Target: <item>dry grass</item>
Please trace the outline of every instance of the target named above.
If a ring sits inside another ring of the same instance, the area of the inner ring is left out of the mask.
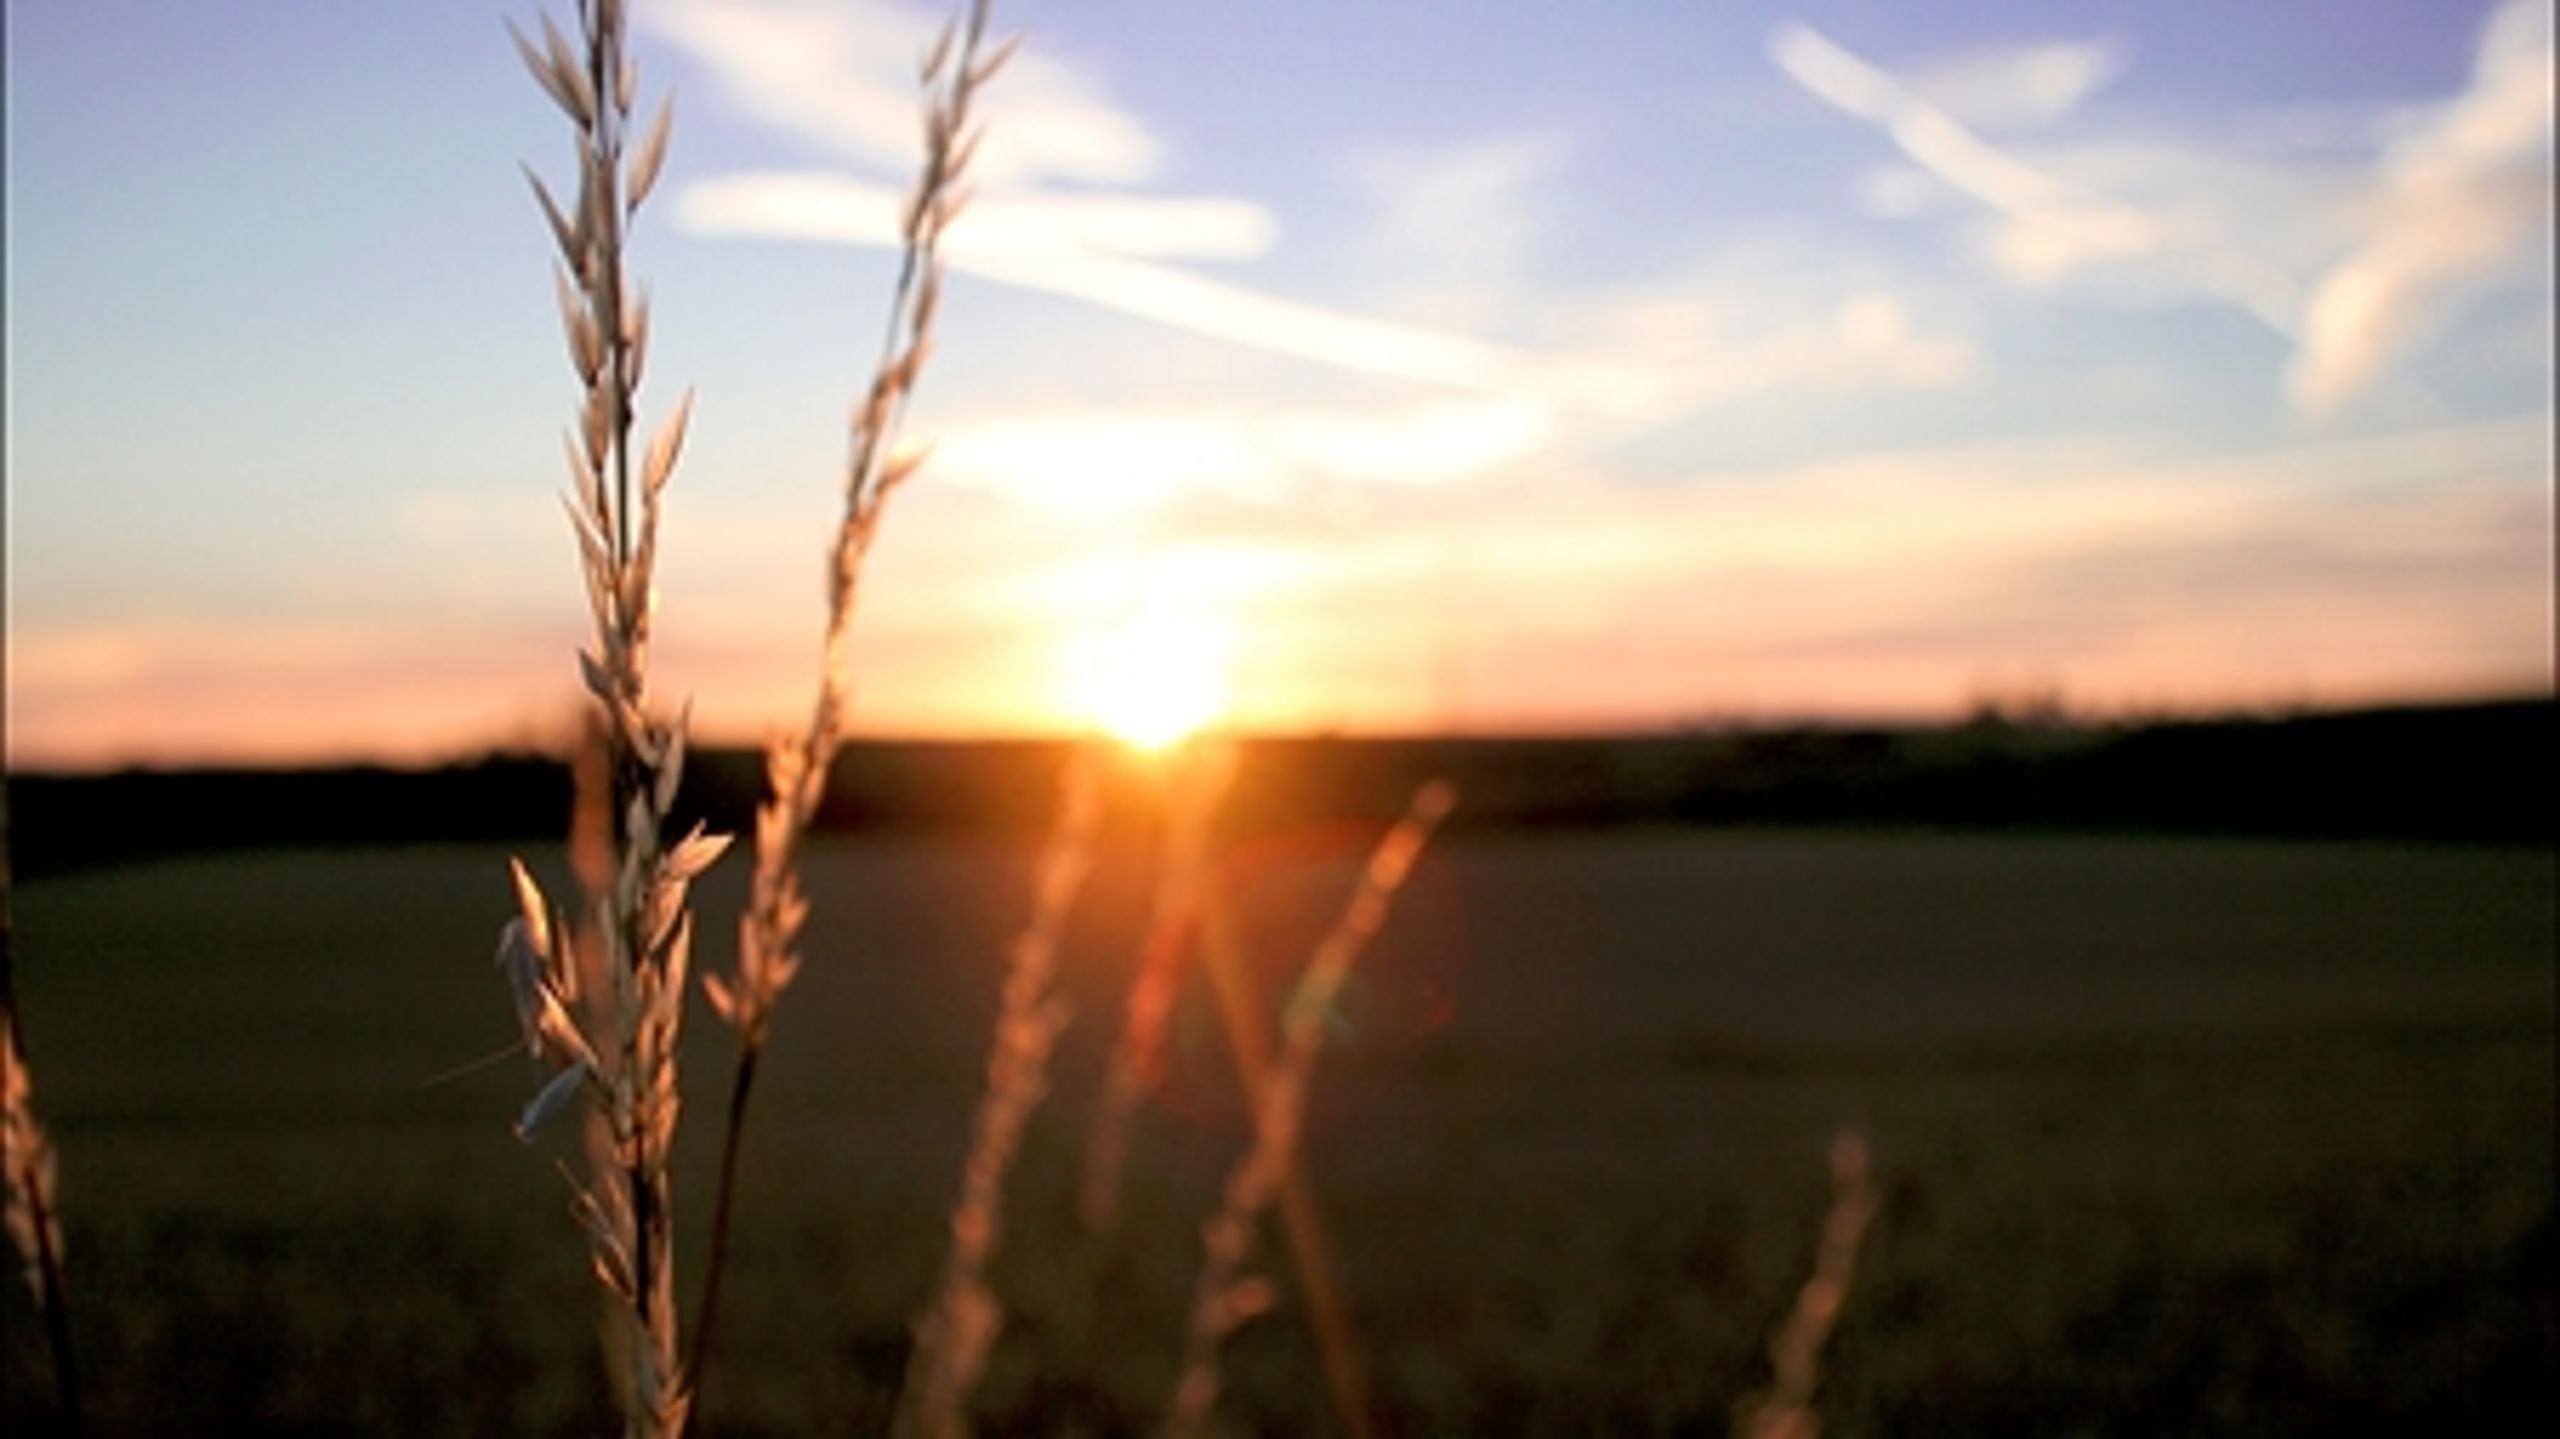
[[[514,869],[520,916],[507,927],[499,954],[514,986],[527,1049],[552,1073],[518,1126],[527,1132],[578,1094],[591,1099],[605,1118],[611,1165],[578,1188],[574,1209],[589,1236],[594,1271],[624,1309],[619,1385],[630,1434],[682,1433],[691,1401],[679,1343],[670,1165],[681,1102],[677,1060],[692,941],[688,886],[725,848],[726,840],[696,833],[669,847],[663,835],[683,772],[686,721],[655,716],[648,667],[661,494],[672,477],[690,409],[690,394],[673,408],[636,464],[633,441],[648,338],[648,306],[626,274],[625,235],[662,171],[672,114],[664,102],[634,149],[627,144],[639,76],[627,49],[625,0],[581,0],[577,46],[544,17],[539,47],[514,33],[524,63],[577,131],[579,163],[574,203],[564,209],[539,177],[528,175],[558,247],[560,312],[583,397],[567,450],[575,495],[569,505],[594,625],[593,647],[579,654],[581,672],[605,723],[615,848],[611,880],[589,927],[562,923],[522,864]],[[580,1017],[581,971],[602,971],[609,993],[602,1033]]]
[[[16,988],[5,780],[0,780],[0,1191],[5,1191],[5,1225],[20,1255],[25,1280],[43,1318],[58,1402],[66,1427],[75,1433],[81,1426],[80,1394],[73,1354],[63,1234],[59,1216],[56,1155],[33,1108],[33,1083],[25,1052]]]
[[[1181,979],[1190,936],[1197,925],[1200,893],[1206,878],[1211,823],[1234,771],[1235,746],[1222,738],[1189,743],[1176,750],[1161,774],[1168,835],[1142,947],[1088,1143],[1078,1197],[1079,1214],[1087,1228],[1099,1236],[1109,1230],[1116,1214],[1132,1130],[1145,1091],[1159,1079],[1167,1024]]]
[[[518,1128],[526,1132],[578,1093],[598,1101],[607,1160],[576,1196],[600,1279],[625,1306],[626,1322],[608,1336],[629,1433],[681,1434],[707,1368],[732,1230],[746,1116],[778,999],[798,974],[809,907],[798,859],[843,736],[852,690],[851,631],[864,566],[890,497],[920,467],[922,452],[899,450],[895,433],[927,355],[942,286],[941,241],[963,205],[976,97],[1012,51],[1009,43],[984,54],[988,6],[980,0],[924,56],[924,166],[903,214],[903,259],[873,380],[855,412],[841,518],[829,545],[827,626],[815,697],[805,727],[772,743],[734,974],[705,976],[707,1000],[739,1036],[703,1285],[689,1354],[678,1347],[670,1164],[681,1100],[676,1061],[691,948],[687,887],[726,844],[698,833],[668,851],[660,841],[683,769],[684,723],[653,718],[647,660],[660,499],[681,444],[690,396],[662,426],[634,480],[631,438],[647,332],[646,305],[629,303],[623,239],[663,164],[671,116],[665,105],[627,161],[624,141],[636,87],[620,0],[580,0],[580,50],[545,19],[540,47],[516,36],[525,64],[579,132],[577,203],[564,211],[538,177],[532,183],[561,250],[560,310],[584,398],[569,452],[577,498],[572,504],[596,635],[580,663],[602,718],[611,863],[590,926],[563,924],[521,863],[514,870],[520,912],[500,943],[529,1053],[551,1074]],[[1431,784],[1380,844],[1338,925],[1314,951],[1271,1049],[1222,925],[1210,965],[1255,1126],[1204,1235],[1203,1255],[1164,1433],[1198,1434],[1216,1403],[1226,1336],[1274,1301],[1270,1284],[1246,1273],[1264,1211],[1279,1201],[1342,1423],[1354,1435],[1371,1431],[1363,1371],[1297,1149],[1322,1019],[1454,794]],[[1100,751],[1088,744],[1066,768],[1055,830],[1036,867],[1031,915],[1013,944],[944,1263],[914,1330],[893,1430],[922,1439],[962,1436],[1005,1311],[988,1278],[1002,1239],[1006,1182],[1069,1011],[1053,985],[1059,951],[1097,842],[1102,792]],[[1094,1236],[1109,1228],[1138,1106],[1156,1065],[1207,867],[1208,827],[1233,757],[1223,745],[1192,756],[1168,803],[1172,832],[1147,943],[1095,1120],[1080,1200]],[[596,1013],[579,1007],[600,974],[611,996]]]
[[[841,517],[827,557],[827,622],[817,690],[805,728],[767,746],[767,795],[756,817],[756,859],[749,902],[742,919],[735,977],[706,976],[705,991],[716,1012],[739,1032],[704,1292],[695,1329],[694,1370],[706,1368],[731,1227],[744,1126],[775,1003],[800,968],[798,944],[809,910],[797,860],[843,737],[853,689],[851,635],[863,567],[891,495],[921,466],[923,451],[898,451],[897,426],[925,364],[945,275],[940,257],[942,238],[965,204],[964,178],[980,135],[972,120],[974,100],[1011,54],[1011,42],[982,54],[989,6],[977,0],[963,25],[947,26],[919,68],[928,97],[924,120],[922,171],[902,216],[903,255],[881,351],[869,389],[854,414]]]
[[[1844,1130],[1834,1138],[1829,1158],[1834,1196],[1824,1219],[1812,1273],[1769,1345],[1774,1382],[1765,1390],[1747,1397],[1737,1408],[1736,1439],[1816,1439],[1820,1426],[1815,1400],[1822,1351],[1842,1314],[1860,1245],[1878,1207],[1866,1139],[1857,1132]]]
[[[1170,1439],[1186,1439],[1201,1432],[1215,1404],[1220,1383],[1219,1351],[1229,1333],[1274,1302],[1268,1282],[1244,1275],[1262,1214],[1281,1191],[1295,1160],[1313,1065],[1327,1019],[1360,952],[1383,924],[1393,899],[1434,830],[1455,803],[1455,792],[1436,782],[1418,792],[1405,816],[1379,843],[1343,916],[1314,953],[1283,1016],[1281,1050],[1253,1090],[1254,1142],[1226,1184],[1220,1209],[1204,1229],[1202,1264],[1192,1303],[1182,1365],[1162,1431]]]
[[[1032,914],[1011,947],[986,1075],[962,1180],[962,1194],[951,1216],[949,1248],[932,1298],[916,1324],[915,1341],[892,1430],[915,1439],[951,1439],[968,1431],[970,1401],[1002,1323],[1002,1306],[986,1282],[986,1271],[1001,1242],[1005,1181],[1032,1113],[1048,1090],[1048,1062],[1071,1011],[1052,986],[1067,924],[1092,866],[1102,804],[1101,752],[1087,745],[1071,760],[1063,780],[1058,820],[1035,868]]]

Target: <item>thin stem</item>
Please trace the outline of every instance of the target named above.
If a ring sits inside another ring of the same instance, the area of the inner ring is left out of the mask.
[[[1153,771],[1160,810],[1166,817],[1166,840],[1146,932],[1087,1150],[1077,1206],[1087,1230],[1098,1237],[1111,1227],[1138,1110],[1148,1087],[1158,1077],[1164,1033],[1197,921],[1197,898],[1204,879],[1210,823],[1234,770],[1234,744],[1224,737],[1195,737],[1166,758],[1164,767]]]
[[[6,1089],[6,1152],[0,1159],[12,1208],[24,1205],[24,1225],[17,1237],[26,1246],[36,1300],[44,1318],[59,1410],[67,1433],[78,1435],[83,1427],[58,1212],[54,1199],[51,1151],[33,1115],[23,1024],[14,985],[14,953],[6,777],[0,777],[0,1044],[6,1051],[0,1058],[0,1089]]]
[[[723,1143],[704,1283],[696,1311],[686,1371],[692,1377],[692,1401],[699,1410],[729,1242],[732,1208],[748,1103],[759,1068],[761,1045],[743,1048],[733,1077]]]
[[[603,258],[595,317],[602,339],[613,407],[612,415],[615,507],[614,556],[618,568],[631,560],[629,434],[631,424],[630,385],[624,364],[629,342],[622,323],[622,219],[619,198],[621,147],[620,109],[615,96],[621,59],[620,27],[590,13],[585,19],[593,41],[588,48],[588,72],[596,103],[591,137],[590,182],[597,187],[592,219],[600,227],[598,241]],[[598,0],[584,0],[583,9],[591,10]]]
[[[663,155],[664,130],[655,130],[626,205],[623,141],[637,79],[626,45],[627,0],[579,0],[582,58],[546,20],[540,48],[518,35],[519,50],[537,80],[579,131],[579,184],[571,221],[536,177],[534,184],[561,250],[563,318],[584,397],[571,457],[580,500],[573,508],[595,629],[595,650],[581,664],[605,723],[613,872],[593,910],[611,997],[610,1042],[598,1044],[565,1020],[575,960],[551,941],[545,901],[519,867],[521,919],[509,932],[528,948],[520,995],[536,1054],[578,1067],[576,1076],[557,1076],[537,1104],[555,1104],[561,1077],[578,1077],[606,1114],[612,1151],[578,1209],[590,1231],[598,1275],[629,1308],[628,1433],[651,1436],[681,1432],[689,1415],[676,1315],[670,1162],[679,1109],[677,1063],[692,934],[685,890],[727,843],[695,833],[668,849],[664,830],[681,776],[684,720],[664,724],[649,716],[648,658],[660,493],[671,477],[690,409],[689,398],[666,416],[643,470],[631,456],[642,355],[636,316],[626,312],[626,243],[639,198]]]
[[[1338,1420],[1353,1439],[1369,1439],[1377,1432],[1371,1416],[1368,1379],[1362,1353],[1343,1295],[1304,1152],[1299,1150],[1283,1174],[1278,1200],[1281,1221],[1325,1370],[1328,1389]],[[1265,1091],[1272,1062],[1260,998],[1255,995],[1234,920],[1221,885],[1207,884],[1200,900],[1205,967],[1211,976],[1241,1084],[1249,1102]]]
[[[851,691],[850,638],[862,570],[888,496],[916,465],[892,455],[891,444],[925,359],[942,273],[938,256],[942,233],[958,209],[953,189],[967,161],[971,98],[1002,62],[977,58],[988,12],[987,0],[974,0],[956,58],[946,42],[925,72],[928,100],[925,162],[905,229],[901,263],[871,384],[855,410],[843,490],[843,510],[828,553],[827,618],[819,679],[803,731],[774,741],[767,750],[767,798],[758,811],[756,856],[734,978],[706,977],[706,991],[717,1012],[741,1035],[706,1273],[690,1371],[698,1394],[724,1268],[744,1119],[754,1074],[778,997],[798,971],[796,945],[809,908],[798,874],[799,859],[842,740]]]
[[[1816,1246],[1813,1269],[1785,1319],[1769,1339],[1772,1385],[1744,1402],[1735,1426],[1736,1439],[1800,1439],[1819,1430],[1814,1396],[1821,1375],[1821,1354],[1837,1325],[1855,1269],[1859,1249],[1878,1206],[1865,1136],[1852,1128],[1837,1133],[1828,1158],[1834,1192]]]
[[[56,1393],[67,1433],[77,1435],[84,1429],[73,1347],[66,1272],[58,1244],[58,1219],[52,1207],[38,1198],[32,1202],[38,1238],[37,1261],[48,1342],[54,1366]]]
[[[1102,767],[1097,743],[1088,740],[1068,757],[1057,818],[1034,869],[1032,912],[1011,948],[960,1197],[949,1220],[951,1239],[935,1294],[916,1325],[916,1337],[891,1430],[904,1439],[958,1439],[966,1433],[970,1398],[1003,1321],[1001,1306],[984,1281],[1001,1241],[1003,1186],[1029,1117],[1047,1091],[1047,1063],[1068,1017],[1067,1001],[1053,991],[1052,979],[1068,920],[1090,870],[1102,807]]]
[[[1226,1335],[1269,1305],[1269,1287],[1245,1275],[1261,1217],[1294,1168],[1313,1063],[1322,1040],[1324,1020],[1359,954],[1382,926],[1394,898],[1431,835],[1455,802],[1455,790],[1436,780],[1419,789],[1405,815],[1374,849],[1344,913],[1312,955],[1283,1015],[1280,1046],[1248,1098],[1254,1119],[1253,1144],[1228,1177],[1219,1211],[1203,1229],[1203,1263],[1197,1279],[1181,1368],[1161,1433],[1165,1439],[1187,1439],[1204,1431],[1221,1383],[1220,1350]]]

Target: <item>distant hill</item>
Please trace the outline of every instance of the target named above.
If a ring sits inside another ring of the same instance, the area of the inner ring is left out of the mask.
[[[2531,700],[2103,727],[1988,719],[1936,728],[1821,727],[1571,738],[1265,738],[1248,741],[1225,823],[1239,831],[1389,817],[1425,778],[1449,777],[1463,790],[1462,823],[1479,828],[1693,824],[1841,825],[2126,830],[2549,845],[2555,842],[2555,702]],[[164,854],[223,848],[462,841],[554,842],[567,828],[572,782],[559,759],[516,754],[436,769],[134,770],[102,775],[12,775],[11,836],[19,872],[32,875]],[[871,742],[852,743],[840,756],[819,822],[821,830],[1032,829],[1045,822],[1064,745],[1055,741]],[[720,829],[747,831],[761,787],[761,759],[751,752],[710,750],[692,758],[680,808]]]

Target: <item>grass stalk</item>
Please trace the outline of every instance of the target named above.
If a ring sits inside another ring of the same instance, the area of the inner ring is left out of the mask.
[[[1168,1439],[1190,1439],[1204,1431],[1221,1383],[1220,1352],[1226,1336],[1274,1302],[1268,1283],[1245,1274],[1261,1216],[1281,1190],[1295,1159],[1314,1060],[1321,1044],[1324,1023],[1355,960],[1384,923],[1396,894],[1431,836],[1456,801],[1453,787],[1436,781],[1420,788],[1405,814],[1374,850],[1343,916],[1315,950],[1282,1018],[1281,1047],[1250,1096],[1255,1116],[1254,1143],[1227,1179],[1220,1210],[1203,1229],[1203,1264],[1197,1279],[1181,1368],[1161,1432]]]
[[[31,1071],[26,1055],[20,1007],[14,985],[14,928],[12,918],[6,782],[0,777],[0,1185],[5,1185],[5,1224],[21,1255],[25,1279],[44,1322],[60,1415],[65,1433],[77,1434],[84,1427],[73,1347],[68,1283],[58,1201],[56,1156],[33,1108]]]
[[[1339,1275],[1305,1155],[1295,1152],[1282,1175],[1277,1201],[1280,1221],[1324,1368],[1329,1397],[1343,1432],[1353,1439],[1369,1439],[1376,1431],[1363,1353],[1342,1294]],[[1272,1060],[1263,1003],[1252,987],[1251,974],[1223,889],[1212,883],[1201,894],[1200,932],[1204,959],[1245,1095],[1259,1095],[1268,1081]]]
[[[697,1302],[687,1363],[695,1404],[700,1405],[713,1325],[716,1318],[729,1247],[734,1199],[746,1115],[760,1065],[761,1045],[743,1046],[732,1074],[702,1287]]]
[[[1096,1240],[1106,1235],[1115,1217],[1126,1160],[1142,1100],[1159,1075],[1164,1038],[1187,952],[1195,941],[1215,995],[1243,1094],[1260,1094],[1272,1061],[1267,1022],[1221,889],[1209,876],[1209,832],[1237,759],[1232,740],[1194,740],[1175,753],[1162,781],[1168,836],[1140,959],[1108,1070],[1078,1194],[1079,1217]],[[1277,1203],[1292,1262],[1324,1365],[1329,1398],[1343,1432],[1357,1439],[1374,1434],[1366,1373],[1303,1154],[1286,1169]]]
[[[663,836],[684,766],[685,720],[653,717],[647,674],[660,503],[680,451],[692,400],[689,394],[665,417],[635,470],[633,435],[648,332],[648,307],[626,277],[625,232],[659,178],[672,112],[664,101],[634,149],[627,142],[639,78],[626,46],[627,0],[579,0],[579,46],[544,18],[539,47],[509,27],[528,69],[578,132],[576,203],[564,210],[538,176],[527,174],[558,248],[557,291],[572,364],[583,388],[578,423],[566,446],[575,495],[567,504],[579,548],[595,636],[579,667],[605,724],[615,860],[590,939],[558,919],[521,863],[514,869],[520,916],[507,927],[499,953],[514,985],[527,1048],[552,1074],[517,1126],[524,1133],[581,1093],[605,1113],[614,1171],[580,1190],[577,1205],[598,1277],[622,1301],[631,1342],[619,1385],[629,1435],[681,1434],[691,1404],[678,1342],[670,1161],[681,1102],[676,1061],[692,936],[688,886],[725,848],[727,839],[695,833],[670,846]],[[579,1018],[581,946],[599,947],[611,999],[604,1033]]]
[[[1233,774],[1235,756],[1231,740],[1195,738],[1167,757],[1167,767],[1158,777],[1168,833],[1138,963],[1106,1074],[1078,1192],[1078,1213],[1088,1231],[1098,1236],[1108,1231],[1116,1212],[1122,1174],[1138,1110],[1146,1092],[1158,1077],[1164,1038],[1193,931],[1207,864],[1208,828]]]
[[[740,1037],[717,1183],[709,1261],[695,1322],[690,1367],[698,1385],[709,1356],[728,1244],[745,1120],[774,1007],[802,962],[796,949],[809,909],[798,859],[844,734],[852,696],[851,637],[863,566],[890,496],[920,468],[924,452],[898,450],[896,432],[926,361],[945,274],[940,255],[942,238],[967,201],[963,181],[981,133],[972,121],[975,98],[1012,52],[1010,41],[982,55],[989,5],[976,0],[963,23],[947,26],[919,68],[926,95],[922,170],[902,217],[902,257],[879,357],[864,399],[855,411],[843,489],[843,511],[829,550],[827,624],[817,689],[805,727],[767,747],[767,795],[756,817],[756,860],[734,977],[705,976],[705,995]]]
[[[1833,1193],[1816,1248],[1814,1269],[1769,1344],[1774,1379],[1768,1388],[1746,1398],[1737,1408],[1736,1439],[1815,1439],[1820,1427],[1814,1400],[1820,1373],[1820,1355],[1838,1322],[1863,1238],[1877,1207],[1865,1138],[1855,1130],[1843,1130],[1834,1138],[1829,1157]]]
[[[1011,947],[994,1037],[958,1202],[950,1218],[951,1240],[934,1294],[919,1320],[891,1431],[905,1439],[956,1439],[967,1432],[968,1403],[1002,1323],[1001,1305],[985,1282],[985,1272],[1001,1242],[1003,1184],[1028,1119],[1047,1090],[1047,1061],[1070,1015],[1067,1002],[1051,984],[1069,916],[1091,867],[1102,809],[1103,750],[1098,742],[1087,741],[1067,760],[1057,818],[1034,868],[1032,913]]]

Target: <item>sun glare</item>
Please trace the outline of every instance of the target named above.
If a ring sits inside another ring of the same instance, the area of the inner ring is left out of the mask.
[[[1167,749],[1211,723],[1226,708],[1229,637],[1221,623],[1199,613],[1150,606],[1106,632],[1091,648],[1081,668],[1085,710],[1101,728],[1135,749],[1151,752]]]

